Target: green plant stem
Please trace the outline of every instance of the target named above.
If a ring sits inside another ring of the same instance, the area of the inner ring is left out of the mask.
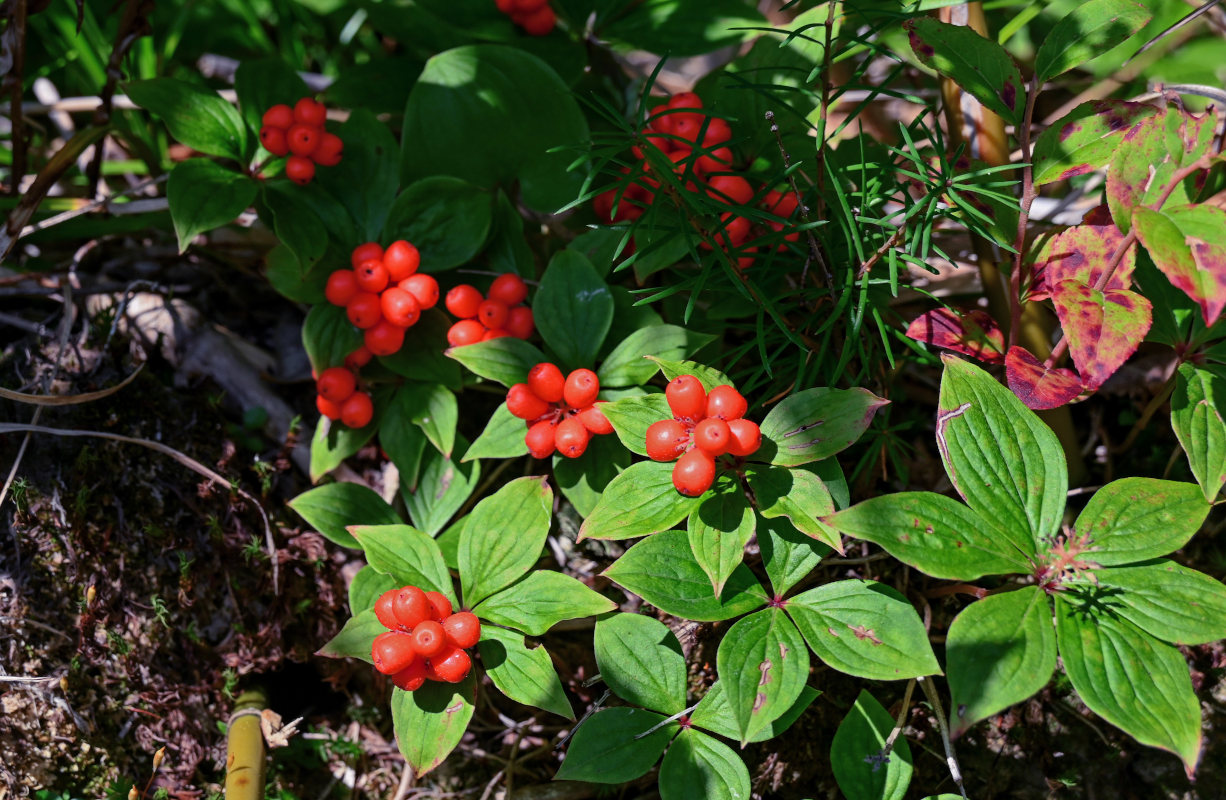
[[[262,690],[245,691],[238,699],[228,724],[225,793],[225,800],[260,800],[264,797],[265,771],[265,752],[263,735],[260,724],[260,711],[267,706],[267,699]]]
[[[916,680],[924,690],[926,696],[932,706],[939,730],[946,755],[946,761],[952,777],[960,792],[963,800],[968,800],[957,760],[949,733],[949,728],[939,696],[930,677],[917,677]]]
[[[1021,333],[1022,323],[1022,310],[1021,289],[1026,236],[1029,220],[1029,213],[1037,194],[1033,181],[1033,171],[1030,136],[1036,100],[1039,89],[1037,74],[1032,76],[1027,93],[1027,98],[1019,141],[1023,163],[1023,185],[1020,205],[1017,235],[1015,239],[1015,254],[1009,294],[1010,308],[1010,326],[1008,343],[1010,347],[1016,344]]]

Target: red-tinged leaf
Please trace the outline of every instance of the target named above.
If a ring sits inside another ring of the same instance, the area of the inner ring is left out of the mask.
[[[1156,211],[1146,208],[1138,208],[1133,216],[1138,236],[1157,266],[1176,288],[1184,292],[1200,305],[1207,326],[1213,324],[1226,306],[1226,210],[1206,205],[1189,205]]]
[[[1123,139],[1123,133],[1142,120],[1158,113],[1159,109],[1153,105],[1116,100],[1099,100],[1080,105],[1062,119],[1045,130],[1036,140],[1033,159],[1035,164],[1034,183],[1038,186],[1107,167]]]
[[[1134,292],[1116,289],[1101,291],[1075,280],[1063,280],[1054,287],[1052,298],[1065,335],[1069,341],[1071,355],[1087,390],[1094,391],[1112,375],[1136,349],[1147,333],[1152,323],[1152,307],[1149,300]]]
[[[1052,287],[1066,280],[1072,280],[1091,286],[1096,284],[1125,237],[1111,220],[1107,206],[1100,206],[1087,214],[1083,223],[1060,232],[1045,241],[1038,251],[1034,264],[1035,282],[1028,299],[1035,300],[1050,299]],[[1136,262],[1135,249],[1129,248],[1105,288],[1109,290],[1129,289]]]
[[[907,331],[907,336],[933,346],[953,351],[989,363],[998,364],[1004,362],[1005,340],[1003,332],[987,312],[980,310],[973,310],[962,314],[946,308],[938,308],[923,314],[910,324]]]
[[[1055,408],[1066,404],[1078,396],[1082,389],[1081,379],[1072,370],[1061,368],[1048,368],[1028,351],[1021,347],[1015,346],[1008,351],[1006,358],[1006,375],[1009,388],[1031,410],[1041,410]]]

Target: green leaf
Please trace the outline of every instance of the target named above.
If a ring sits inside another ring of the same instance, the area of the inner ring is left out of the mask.
[[[989,574],[1030,573],[1031,567],[1024,555],[1011,546],[997,525],[956,500],[930,492],[899,492],[870,499],[823,519],[824,523],[849,536],[876,543],[896,558],[934,577],[955,580],[972,580]]]
[[[356,430],[321,416],[312,439],[310,451],[310,478],[315,483],[350,456],[354,454],[370,441],[379,426],[379,406],[376,401],[375,411],[376,416],[366,427]]]
[[[655,422],[673,418],[665,396],[662,392],[640,396],[624,398],[602,405],[601,410],[612,425],[618,438],[626,448],[637,455],[646,456],[645,442],[647,429]]]
[[[478,604],[473,610],[480,618],[536,636],[542,635],[560,621],[598,615],[614,610],[617,605],[574,578],[555,571],[537,570],[506,588],[495,593]]]
[[[552,258],[545,272],[533,303],[536,326],[548,348],[558,355],[564,370],[592,366],[612,322],[614,301],[609,288],[586,257],[576,251],[562,250]]]
[[[689,542],[696,561],[711,581],[715,595],[720,595],[726,581],[735,569],[742,564],[745,546],[754,535],[756,524],[755,514],[736,481],[722,480],[716,483],[715,491],[706,493],[699,498],[701,502],[690,512],[687,525]]]
[[[171,172],[167,184],[167,199],[181,254],[185,251],[195,236],[231,222],[251,204],[257,193],[257,184],[245,175],[225,168],[209,159],[195,158],[177,163]]]
[[[1176,435],[1188,458],[1190,468],[1202,490],[1207,501],[1212,502],[1226,483],[1226,426],[1220,409],[1226,409],[1226,381],[1215,372],[1186,362],[1179,366],[1175,390],[1171,398],[1171,422]]]
[[[1015,124],[1021,124],[1025,105],[1025,85],[1016,65],[1003,47],[979,34],[967,26],[944,23],[928,17],[918,17],[903,24],[910,37],[911,47],[920,63],[949,78],[992,111]]]
[[[458,405],[455,395],[445,387],[437,384],[425,384],[421,385],[406,385],[397,393],[405,395],[404,403],[411,415],[410,420],[420,429],[439,452],[449,457],[454,446],[458,416]]]
[[[596,506],[581,526],[578,538],[625,539],[653,534],[671,529],[699,506],[700,498],[687,497],[677,492],[672,482],[673,463],[647,461],[631,465],[608,484]]]
[[[258,134],[262,126],[262,117],[273,105],[284,104],[293,107],[298,100],[313,94],[302,78],[279,57],[243,60],[235,72],[234,85],[242,118],[250,130]]]
[[[472,673],[457,685],[429,680],[420,688],[410,693],[395,687],[391,702],[393,724],[399,749],[414,772],[415,777],[419,778],[439,766],[459,743],[475,711],[475,677]]]
[[[762,606],[766,601],[765,593],[751,572],[743,564],[733,571],[719,599],[714,596],[709,579],[694,559],[685,531],[665,531],[645,539],[632,547],[602,574],[667,613],[694,621],[719,621],[739,616]]]
[[[758,512],[767,520],[786,516],[799,531],[843,553],[842,539],[837,532],[821,521],[821,517],[831,514],[836,510],[830,494],[821,478],[806,470],[750,465],[746,473],[750,488],[753,492]]]
[[[725,693],[723,681],[717,680],[710,688],[694,710],[691,720],[695,726],[708,730],[735,741],[739,736],[737,724]],[[768,741],[784,733],[809,707],[821,693],[806,684],[798,698],[789,709],[760,731],[750,739],[751,743]]]
[[[719,385],[732,385],[731,380],[722,372],[714,368],[688,360],[674,361],[655,356],[649,354],[648,359],[656,364],[666,380],[671,381],[681,375],[692,375],[698,378],[707,392]]]
[[[357,658],[373,664],[372,649],[374,639],[389,630],[379,621],[372,608],[357,613],[347,620],[341,631],[324,645],[316,655],[333,658]]]
[[[292,252],[302,272],[322,275],[321,289],[333,269],[319,263],[327,253],[329,242],[328,232],[317,210],[304,199],[303,186],[274,181],[261,184],[261,199],[272,219],[269,225],[283,245]]]
[[[758,519],[757,536],[764,568],[770,580],[775,596],[782,597],[797,583],[806,577],[832,550],[796,529],[786,518],[771,519]]]
[[[756,734],[788,710],[799,697],[808,676],[810,654],[798,629],[780,608],[768,608],[741,619],[730,628],[719,646],[717,654],[717,669],[736,722],[740,741],[743,746]]]
[[[972,509],[993,522],[1006,547],[1010,545],[1023,555],[1033,555],[1038,542],[1055,533],[1065,510],[1068,485],[1065,455],[1053,431],[1009,391],[978,366],[952,356],[942,356],[945,367],[942,379],[936,430],[937,442],[945,468],[958,492]]]
[[[901,736],[896,739],[888,756],[883,756],[886,741],[894,727],[895,721],[884,707],[866,691],[862,690],[851,710],[840,724],[834,735],[831,747],[831,763],[836,781],[847,800],[902,800],[910,782],[913,769],[911,755],[906,738]]]
[[[652,325],[637,330],[621,341],[602,362],[597,372],[601,387],[619,387],[645,384],[658,371],[659,365],[646,357],[647,355],[667,360],[682,360],[713,340],[714,336],[692,332],[683,327],[671,325]]]
[[[289,501],[289,505],[310,525],[326,538],[335,543],[347,547],[356,548],[361,546],[347,530],[352,525],[371,525],[396,524],[402,522],[397,514],[377,493],[365,486],[348,482],[338,482],[324,485],[301,494]]]
[[[343,158],[336,166],[317,169],[316,180],[323,189],[347,209],[355,224],[350,236],[362,238],[346,246],[350,248],[367,241],[383,241],[386,245],[397,238],[406,238],[421,250],[423,267],[432,268],[434,251],[427,260],[427,237],[420,242],[405,236],[380,237],[390,213],[411,201],[403,198],[421,190],[411,187],[399,198],[395,197],[399,182],[399,161],[397,144],[387,125],[366,108],[354,108],[347,120],[332,131],[343,140]],[[440,205],[453,209],[454,197],[440,197]],[[480,214],[480,207],[471,209],[465,206],[464,211]],[[479,220],[469,221],[474,227],[479,226]],[[468,234],[472,229],[465,227],[463,231]]]
[[[1073,686],[1087,707],[1143,744],[1173,752],[1181,758],[1189,777],[1194,771],[1202,745],[1201,710],[1192,686],[1187,663],[1176,648],[1153,639],[1128,622],[1092,606],[1075,606],[1076,598],[1055,595],[1057,641],[1063,666]]]
[[[784,607],[816,655],[831,667],[855,676],[876,680],[895,680],[941,673],[928,639],[927,632],[915,609],[899,592],[881,583],[863,580],[843,580],[825,584],[788,599]]]
[[[344,308],[325,303],[312,307],[303,324],[303,343],[313,369],[318,373],[333,366],[339,366],[343,364],[345,357],[363,345],[363,334],[349,322]]]
[[[390,590],[401,586],[392,576],[381,573],[368,564],[358,571],[351,582],[348,591],[348,598],[351,614],[356,615],[363,611],[373,609],[374,604],[381,595]]]
[[[415,181],[398,196],[388,212],[382,238],[388,241],[403,239],[415,245],[421,254],[421,272],[436,272],[466,263],[481,251],[490,227],[492,216],[492,196],[487,192],[465,181],[443,175],[436,175]]]
[[[859,439],[879,409],[889,402],[862,388],[846,390],[815,388],[793,394],[775,406],[761,423],[762,447],[750,458],[783,466],[797,466],[824,459],[842,451]]]
[[[578,153],[585,151],[590,138],[587,123],[568,87],[544,61],[517,48],[487,44],[451,48],[430,58],[412,91],[406,107],[402,140],[402,177],[406,183],[426,175],[449,174],[484,187],[509,186],[518,181],[522,201],[530,207],[551,213],[574,198],[583,181],[585,170],[568,170]],[[496,131],[499,146],[490,148],[488,137]]]
[[[1124,140],[1124,134],[1135,124],[1158,113],[1158,109],[1153,105],[1110,99],[1086,102],[1082,104],[1043,131],[1035,141],[1033,159],[1035,164],[1034,185],[1039,186],[1083,174],[1106,167]]]
[[[485,250],[485,256],[492,271],[500,273],[507,272],[530,277],[535,275],[535,260],[531,249],[528,245],[524,235],[524,219],[504,191],[498,191],[496,197],[491,229],[489,236],[489,243]]]
[[[1089,590],[1096,600],[1156,639],[1178,645],[1205,644],[1226,638],[1226,586],[1202,572],[1187,568],[1167,559],[1159,559],[1148,563],[1094,570],[1093,575],[1098,588]]]
[[[528,451],[525,439],[526,427],[524,421],[513,416],[507,408],[505,402],[497,408],[482,432],[469,448],[463,460],[468,461],[480,458],[495,458],[500,459],[511,458],[527,455]]]
[[[686,728],[674,739],[661,764],[659,776],[659,788],[661,800],[688,800],[699,797],[709,800],[749,800],[751,788],[749,774],[744,762],[740,756],[724,744],[696,730]]]
[[[722,48],[738,46],[764,25],[764,18],[749,5],[739,0],[645,0],[634,7],[633,13],[611,14],[607,22],[598,28],[600,39],[610,41],[619,51],[644,50],[655,53],[667,53],[672,57],[695,56],[713,52]],[[690,20],[693,24],[679,25],[678,20]],[[625,5],[612,4],[613,9],[620,9]]]
[[[525,382],[530,369],[537,364],[549,360],[536,347],[525,341],[512,337],[503,337],[460,347],[451,347],[444,352],[447,356],[457,361],[476,375],[500,383],[508,388],[516,383]]]
[[[398,470],[402,484],[414,490],[419,481],[427,440],[421,428],[413,423],[412,417],[415,407],[417,393],[415,385],[407,384],[397,389],[390,402],[379,429],[379,443]]]
[[[462,458],[467,444],[460,438],[458,451],[449,458],[430,448],[425,449],[418,485],[414,487],[403,485],[402,497],[414,526],[432,536],[441,531],[477,487],[481,475],[480,462],[463,463],[457,459]]]
[[[317,264],[316,268],[304,269],[298,258],[286,244],[277,244],[268,253],[265,259],[265,276],[274,290],[293,302],[311,305],[325,303],[325,290],[328,270]]]
[[[378,362],[393,372],[414,381],[439,383],[454,390],[459,390],[462,386],[460,365],[446,356],[444,352],[448,346],[446,336],[447,331],[452,324],[449,318],[442,310],[437,308],[424,311],[416,325],[409,329],[400,351],[391,356],[377,358]]]
[[[1134,35],[1152,19],[1152,15],[1144,6],[1129,0],[1089,0],[1078,4],[1044,38],[1035,58],[1036,79],[1041,84],[1114,48]]]
[[[548,653],[543,646],[529,648],[521,634],[492,626],[483,626],[478,648],[487,674],[499,690],[516,702],[542,709],[573,720],[575,716]]]
[[[650,770],[664,751],[677,727],[675,723],[665,725],[641,739],[637,738],[665,720],[664,716],[643,709],[618,707],[604,709],[595,713],[577,728],[567,750],[565,759],[555,776],[555,780],[573,780],[607,784],[617,784],[636,779]]]
[[[1211,507],[1195,484],[1147,478],[1125,478],[1112,482],[1095,492],[1076,520],[1074,531],[1079,535],[1088,536],[1095,548],[1088,553],[1089,559],[1103,567],[1146,560],[1168,554],[1184,544],[1196,533]]]
[[[460,543],[459,558],[463,598],[467,607],[472,607],[499,590],[509,585],[528,571],[539,558],[548,535],[553,497],[546,477],[524,477],[513,480],[477,504],[466,522]]]
[[[987,596],[966,607],[950,625],[946,643],[947,670],[952,703],[951,726],[956,736],[960,735],[978,722],[1030,697],[1050,681],[1056,665],[1056,642],[1049,603],[1043,591],[1033,585],[1016,590]]]
[[[584,453],[579,458],[566,458],[558,454],[553,457],[553,470],[554,478],[563,494],[581,516],[585,517],[591,514],[601,498],[602,493],[613,478],[630,465],[631,459],[630,453],[613,436],[601,435],[592,437]]]
[[[246,129],[237,110],[216,94],[184,81],[165,77],[127,83],[125,92],[134,103],[162,118],[173,137],[183,144],[202,153],[230,158],[240,162],[244,160],[246,144]]]
[[[432,537],[408,525],[351,526],[350,530],[364,550],[369,565],[380,572],[392,576],[397,582],[397,586],[414,585],[426,591],[438,591],[446,596],[455,608],[457,604],[451,578],[439,547]]]
[[[677,638],[667,626],[655,619],[640,614],[622,613],[596,623],[593,643],[597,665],[602,679],[617,696],[630,703],[669,715],[680,713],[686,708],[687,672],[684,656]]]

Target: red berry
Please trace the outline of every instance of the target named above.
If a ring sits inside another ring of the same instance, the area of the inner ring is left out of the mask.
[[[300,185],[306,185],[313,179],[315,172],[315,165],[309,158],[293,155],[288,158],[285,167],[285,174],[292,181]]]
[[[370,260],[382,260],[384,254],[384,250],[378,243],[372,242],[367,242],[356,247],[351,254],[351,265],[355,270],[364,262]]]
[[[692,375],[679,375],[667,385],[665,394],[669,407],[677,419],[687,419],[693,422],[700,420],[705,416],[706,406],[706,392],[700,380]]]
[[[695,445],[703,450],[713,457],[724,454],[727,450],[730,438],[730,432],[728,424],[724,420],[709,417],[697,423],[692,434]]]
[[[340,419],[342,412],[341,405],[331,401],[321,395],[317,395],[316,406],[321,415],[335,421]]]
[[[473,286],[466,284],[462,284],[450,289],[445,298],[445,306],[452,315],[461,319],[468,319],[476,317],[483,298],[480,292]]]
[[[430,669],[425,659],[416,661],[404,670],[391,676],[392,683],[405,691],[413,691],[421,687],[430,675]]]
[[[357,391],[341,404],[341,420],[346,426],[356,429],[363,428],[370,423],[373,417],[373,403],[370,395],[362,391]]]
[[[289,152],[289,146],[284,129],[266,125],[260,129],[259,136],[261,143],[268,152],[275,156],[286,156]]]
[[[407,630],[411,630],[424,621],[430,618],[432,607],[424,591],[415,586],[406,586],[396,590],[393,600],[393,612],[396,620],[400,626]]]
[[[464,319],[452,325],[447,334],[448,341],[451,346],[463,346],[480,342],[486,331],[483,325],[474,319]]]
[[[406,328],[395,324],[390,320],[384,319],[374,326],[366,330],[364,334],[364,345],[373,355],[382,356],[389,356],[398,352],[403,345],[406,332]]]
[[[447,618],[454,612],[450,601],[446,596],[439,592],[435,591],[427,591],[425,594],[431,606],[431,619],[440,623]]]
[[[450,616],[442,623],[448,643],[454,647],[463,649],[475,646],[480,638],[480,622],[476,615],[466,611],[461,611]]]
[[[331,367],[322,372],[317,381],[318,393],[332,402],[341,403],[354,393],[356,389],[356,380],[354,374],[349,370],[343,367]]]
[[[383,261],[393,282],[399,282],[416,273],[420,264],[420,253],[415,246],[404,240],[397,240],[388,246],[384,254]]]
[[[312,156],[313,160],[319,165],[328,167],[337,165],[341,161],[343,154],[343,142],[339,136],[323,131],[318,145]]]
[[[429,658],[437,654],[446,647],[445,634],[441,624],[433,620],[427,620],[416,625],[412,632],[412,641],[414,649],[423,657]]]
[[[730,126],[726,120],[719,118],[710,118],[705,131],[702,142],[705,147],[710,148],[716,148],[728,141],[731,137],[731,130]]]
[[[521,14],[533,12],[537,10],[541,7],[547,4],[548,0],[511,0],[511,11]]]
[[[584,453],[591,437],[591,433],[578,419],[571,417],[559,422],[555,431],[555,446],[561,455],[568,458],[577,458]]]
[[[398,589],[390,589],[382,594],[377,600],[374,606],[374,610],[378,619],[383,626],[391,630],[395,630],[399,628],[399,622],[395,616],[394,607],[395,598],[399,591]]]
[[[517,306],[526,299],[528,292],[528,287],[519,276],[511,273],[506,273],[497,277],[492,283],[487,295],[489,299],[496,300],[503,303],[508,307]]]
[[[673,95],[667,104],[670,109],[703,109],[703,103],[700,97],[694,92],[684,92]]]
[[[382,261],[371,259],[361,263],[356,270],[355,274],[358,285],[365,292],[379,293],[385,289],[389,282],[389,273]]]
[[[701,155],[696,159],[694,170],[700,174],[716,173],[730,169],[732,160],[732,153],[729,147],[723,146],[713,150],[708,154]]]
[[[432,308],[437,304],[439,297],[439,287],[435,278],[427,274],[417,273],[399,282],[399,287],[410,293],[417,301],[422,310]]]
[[[345,366],[351,369],[356,370],[370,362],[374,355],[363,345],[345,357]]]
[[[389,631],[376,637],[372,644],[372,659],[376,670],[384,674],[394,674],[402,671],[415,661],[418,655],[411,635],[401,631]]]
[[[753,454],[759,449],[761,442],[761,434],[759,426],[754,422],[743,419],[734,419],[727,422],[730,432],[730,436],[727,453],[737,457],[745,457]]]
[[[487,299],[478,305],[477,317],[487,329],[502,329],[507,320],[510,311],[506,304],[496,300]]]
[[[530,426],[524,438],[530,454],[535,458],[542,459],[549,457],[556,450],[555,431],[558,423],[553,420],[543,420]]]
[[[735,205],[747,205],[752,199],[754,192],[752,187],[746,179],[736,175],[716,175],[709,178],[708,185],[712,196],[723,202]]]
[[[429,666],[433,677],[448,683],[458,683],[466,677],[471,669],[471,657],[462,649],[454,648],[443,652],[429,660]]]
[[[518,418],[529,421],[538,419],[550,411],[551,405],[534,394],[528,384],[516,383],[508,391],[506,403],[508,411]]]
[[[382,315],[380,299],[378,294],[367,292],[360,292],[349,301],[346,307],[347,317],[354,326],[360,329],[368,329],[374,326],[382,319]]]
[[[527,382],[528,386],[535,395],[547,403],[559,403],[563,400],[565,383],[565,379],[558,367],[551,363],[543,362],[534,366],[528,373]]]
[[[751,223],[749,219],[731,212],[725,212],[721,217],[721,228],[716,231],[715,238],[725,249],[732,249],[746,241],[751,233]]]
[[[683,452],[690,442],[690,433],[685,424],[675,419],[664,419],[656,422],[649,426],[646,435],[646,448],[647,454],[653,461],[670,461],[676,458]]]
[[[512,13],[515,9],[515,4],[514,0],[495,0],[496,6],[501,13],[508,14]]]
[[[747,401],[734,387],[727,385],[721,385],[713,388],[707,398],[706,415],[728,421],[741,418],[747,412]]]
[[[316,151],[322,137],[319,130],[312,126],[300,124],[292,125],[286,134],[286,138],[290,151],[298,156],[309,157]]]
[[[689,497],[695,497],[707,491],[713,482],[715,474],[715,465],[713,457],[699,448],[695,447],[683,454],[675,465],[672,474],[673,483],[678,492]]]
[[[607,418],[599,408],[600,402],[580,411],[576,418],[593,434],[609,434],[614,432],[614,428]]]
[[[326,109],[323,104],[308,97],[303,97],[295,105],[293,111],[294,122],[319,127],[324,126],[326,119]]]
[[[414,295],[402,288],[393,286],[384,290],[380,297],[382,313],[385,319],[398,326],[406,328],[415,324],[420,317],[421,307]]]
[[[520,305],[510,309],[505,328],[510,335],[520,339],[528,339],[534,331],[534,320],[532,311],[528,307]]]
[[[597,375],[589,369],[580,368],[571,372],[566,379],[564,386],[564,399],[567,405],[576,409],[586,408],[596,400],[599,390],[599,381]]]
[[[511,334],[504,329],[497,328],[495,329],[487,329],[482,337],[482,341],[487,341],[500,338],[509,338]]]
[[[268,109],[264,114],[261,121],[263,126],[279,128],[283,130],[288,128],[295,123],[293,111],[287,104],[277,104]]]
[[[333,272],[329,277],[325,287],[325,297],[331,304],[342,307],[347,305],[359,291],[355,271],[348,269],[341,269]]]
[[[554,29],[556,22],[556,14],[550,6],[544,5],[539,9],[524,17],[515,18],[514,21],[523,28],[524,32],[533,36],[544,36],[548,34]]]

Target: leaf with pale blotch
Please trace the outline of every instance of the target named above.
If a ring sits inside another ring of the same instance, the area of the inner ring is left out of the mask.
[[[1171,420],[1175,433],[1187,456],[1191,470],[1201,487],[1207,500],[1214,501],[1226,480],[1226,424],[1221,413],[1226,409],[1226,379],[1215,370],[1184,363],[1179,367],[1176,387],[1171,399]]]
[[[1147,104],[1108,99],[1088,102],[1080,105],[1041,133],[1035,142],[1033,160],[1035,164],[1034,183],[1038,186],[1084,174],[1107,166],[1122,142],[1124,133],[1139,122],[1158,113],[1159,108]]]
[[[1106,196],[1113,218],[1122,232],[1127,233],[1135,222],[1133,215],[1139,208],[1155,204],[1165,192],[1176,170],[1207,152],[1212,142],[1216,121],[1216,114],[1211,110],[1200,116],[1170,107],[1156,116],[1146,118],[1131,128],[1123,137],[1124,144],[1112,161],[1107,173]],[[1193,199],[1188,189],[1196,179],[1193,175],[1174,188],[1166,202],[1170,206],[1187,204]]]
[[[1052,288],[1063,280],[1075,280],[1090,286],[1096,285],[1125,237],[1111,220],[1109,212],[1105,206],[1099,206],[1087,214],[1081,224],[1064,230],[1045,240],[1036,254],[1033,268],[1036,278],[1027,299],[1034,300],[1048,299]],[[1129,247],[1104,289],[1129,289],[1136,263],[1136,249]]]
[[[1106,381],[1136,350],[1152,324],[1152,306],[1148,300],[1135,292],[1124,290],[1099,291],[1077,280],[1065,280],[1055,285],[1052,298],[1065,335],[1068,339],[1072,358],[1080,373],[1085,390],[1094,391]]]
[[[1207,205],[1187,205],[1155,211],[1142,207],[1135,211],[1134,220],[1138,237],[1157,266],[1174,285],[1199,304],[1207,326],[1213,324],[1226,306],[1226,210]]]
[[[1025,103],[1024,84],[1018,68],[1003,47],[966,26],[953,25],[925,17],[919,17],[903,23],[910,37],[911,48],[921,63],[952,80],[986,107],[1008,120],[1020,124]]]
[[[803,690],[809,669],[809,652],[804,640],[794,624],[780,608],[769,608],[743,618],[729,628],[717,651],[717,666],[743,745],[764,728],[791,708]]]
[[[963,354],[987,363],[999,364],[1004,362],[1005,337],[998,324],[987,312],[976,309],[961,314],[948,308],[939,308],[924,313],[911,322],[906,332],[907,336],[932,346]]]
[[[1010,349],[1006,359],[1006,376],[1009,388],[1028,409],[1039,410],[1055,408],[1066,404],[1080,395],[1083,387],[1081,380],[1074,371],[1064,368],[1048,368],[1023,347],[1015,346]]]
[[[1165,555],[1183,546],[1198,530],[1209,512],[1210,506],[1197,486],[1186,482],[1137,477],[1115,480],[1096,491],[1075,521],[1074,531],[1078,537],[1088,537],[1093,548],[1085,553],[1088,560],[1101,566],[1129,564]]]

